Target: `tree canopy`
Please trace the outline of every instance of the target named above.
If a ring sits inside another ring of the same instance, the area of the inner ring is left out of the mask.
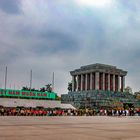
[[[52,85],[50,84],[49,84],[45,85],[45,86],[40,88],[40,90],[34,88],[30,89],[30,87],[24,86],[23,85],[22,90],[27,91],[39,91],[43,92],[47,91],[48,92],[52,92]]]
[[[133,94],[132,89],[130,86],[127,86],[124,90],[124,92],[128,93]]]
[[[69,82],[68,84],[68,88],[67,88],[70,93],[72,90],[72,82]]]

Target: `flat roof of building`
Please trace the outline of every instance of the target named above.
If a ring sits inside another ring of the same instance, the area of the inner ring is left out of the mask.
[[[128,71],[125,71],[116,67],[116,66],[109,65],[105,64],[95,63],[96,64],[84,65],[86,66],[81,66],[80,69],[75,69],[75,70],[70,72],[72,76],[73,75],[76,75],[88,73],[95,72],[100,72],[114,74],[122,76],[126,76],[127,72]]]

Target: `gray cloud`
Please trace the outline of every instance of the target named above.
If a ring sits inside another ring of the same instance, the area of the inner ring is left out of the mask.
[[[21,12],[20,9],[20,0],[0,0],[0,9],[5,12],[9,14],[19,14]]]
[[[140,34],[140,23],[139,16],[140,18],[139,2],[132,3],[128,0],[127,2],[123,1],[114,0],[114,4],[109,7],[88,7],[77,5],[76,0],[67,2],[64,0],[58,1],[40,0],[40,2],[32,0],[22,0],[18,7],[21,10],[22,14],[15,15],[11,9],[16,5],[18,1],[16,1],[8,8],[8,12],[4,13],[0,11],[0,32],[0,61],[1,65],[0,77],[3,77],[5,66],[8,65],[8,85],[16,85],[18,87],[25,85],[29,85],[29,73],[31,68],[33,71],[33,86],[37,88],[47,83],[52,81],[52,72],[55,71],[55,88],[58,93],[67,93],[67,84],[71,79],[69,71],[84,65],[95,63],[100,63],[111,64],[128,71],[128,75],[126,80],[126,84],[132,87],[135,92],[140,89],[139,85],[140,67],[139,68],[140,50],[139,48],[140,42],[139,38]],[[4,79],[0,78],[0,84],[4,84]]]

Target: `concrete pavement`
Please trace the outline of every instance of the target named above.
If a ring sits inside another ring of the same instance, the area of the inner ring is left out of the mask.
[[[136,116],[132,117],[115,117],[99,116],[95,116],[87,117],[89,116],[76,117],[70,116],[72,117],[64,116],[66,117],[59,116],[61,117],[44,117],[24,116],[1,116],[0,119],[0,140],[140,140],[140,117]]]

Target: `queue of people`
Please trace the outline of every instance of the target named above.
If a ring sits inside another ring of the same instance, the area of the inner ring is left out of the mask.
[[[5,107],[1,106],[0,109],[0,116],[133,116],[135,115],[140,116],[140,109],[136,109],[132,108],[128,109],[97,109],[76,109],[78,110],[70,109],[64,109],[56,108],[52,109],[48,108],[49,109],[41,108],[35,108],[27,107],[29,108],[21,107]]]

